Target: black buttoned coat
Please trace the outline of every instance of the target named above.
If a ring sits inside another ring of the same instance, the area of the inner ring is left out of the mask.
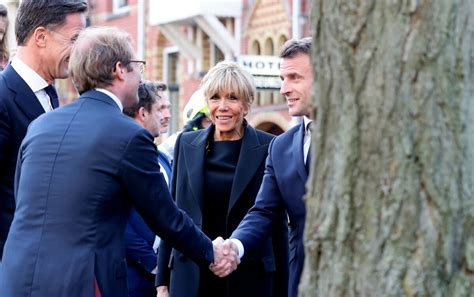
[[[272,236],[266,240],[261,254],[253,256],[244,256],[237,270],[228,276],[228,296],[260,297],[265,296],[287,296],[288,272],[288,231],[286,214],[281,214]],[[177,140],[174,153],[173,176],[171,186],[171,192],[178,206],[188,214],[198,226],[202,226],[202,213],[205,165],[205,158],[208,141],[213,134],[215,128],[211,125],[208,129],[180,134]],[[253,205],[262,181],[269,142],[273,139],[272,135],[255,129],[249,125],[245,124],[244,135],[231,191],[227,213],[226,234],[220,235],[227,239]],[[159,251],[156,285],[168,285],[170,297],[189,297],[198,296],[200,275],[200,268],[188,258],[162,241]]]

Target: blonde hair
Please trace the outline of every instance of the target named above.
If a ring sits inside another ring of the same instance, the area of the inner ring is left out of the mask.
[[[239,64],[231,61],[221,61],[209,70],[209,71],[204,77],[201,83],[201,88],[203,91],[206,102],[215,95],[222,92],[228,92],[233,94],[239,98],[244,100],[245,103],[249,109],[254,100],[256,89],[252,75],[241,67]]]
[[[133,71],[130,65],[130,61],[134,56],[134,51],[131,42],[130,35],[124,31],[111,27],[89,27],[82,31],[79,35],[72,49],[69,65],[70,74],[79,93],[81,93],[96,88],[102,88],[111,85],[115,78],[114,72],[117,62],[121,62],[126,66],[128,71]]]

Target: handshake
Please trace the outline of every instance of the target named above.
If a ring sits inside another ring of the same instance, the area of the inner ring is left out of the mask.
[[[221,237],[217,237],[213,242],[214,262],[210,264],[209,269],[217,276],[222,278],[227,276],[235,270],[240,263],[240,259],[238,253],[238,249],[236,245],[229,239],[225,240]],[[157,287],[157,297],[169,297],[168,287],[163,285]]]
[[[235,243],[229,239],[225,240],[221,237],[217,237],[213,242],[214,256],[214,262],[210,264],[209,269],[217,276],[221,277],[226,277],[235,270],[240,263],[240,259],[238,249]]]

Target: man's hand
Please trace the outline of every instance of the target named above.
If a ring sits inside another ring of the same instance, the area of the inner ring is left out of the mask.
[[[169,297],[168,288],[167,286],[159,286],[156,288],[157,292],[157,297]]]
[[[214,262],[209,267],[213,273],[220,277],[224,277],[228,275],[234,271],[240,263],[240,259],[238,255],[238,249],[236,245],[232,241],[228,239],[224,241],[222,237],[218,237],[213,241],[214,251]]]

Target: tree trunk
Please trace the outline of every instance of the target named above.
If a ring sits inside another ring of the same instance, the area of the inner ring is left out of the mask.
[[[299,296],[474,296],[474,0],[314,0],[313,5],[313,27],[314,105],[317,109],[312,141],[313,161],[306,200],[307,212],[305,239],[306,260]]]

